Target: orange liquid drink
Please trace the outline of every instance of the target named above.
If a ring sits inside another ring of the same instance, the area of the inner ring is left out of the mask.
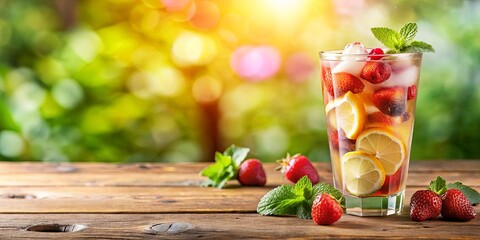
[[[322,73],[322,87],[334,182],[334,186],[346,196],[346,213],[362,216],[384,216],[398,213],[402,210],[409,163],[411,145],[422,53],[383,54],[383,50],[376,54],[372,54],[370,49],[364,49],[360,43],[355,43],[347,46],[345,51],[326,51],[320,53]]]

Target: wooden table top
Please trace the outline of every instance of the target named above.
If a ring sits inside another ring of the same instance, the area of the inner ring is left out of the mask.
[[[293,238],[385,238],[480,239],[480,217],[468,222],[449,222],[440,219],[422,222],[412,222],[408,216],[410,196],[417,190],[423,189],[438,175],[450,182],[460,181],[480,191],[480,160],[458,161],[438,161],[411,162],[406,193],[406,207],[401,215],[385,217],[357,217],[344,214],[338,222],[331,226],[321,226],[314,224],[312,220],[305,220],[294,217],[280,217],[262,216],[256,213],[256,207],[261,197],[271,189],[287,182],[275,169],[275,163],[266,164],[267,176],[267,187],[241,187],[233,180],[226,189],[204,188],[199,185],[205,179],[198,174],[208,163],[162,164],[145,163],[139,164],[71,163],[53,164],[0,162],[0,239],[24,238],[43,239],[59,238],[64,239],[86,238],[117,239],[136,239],[153,238],[182,239],[205,238],[209,239],[256,238],[278,239]],[[332,182],[330,163],[315,163],[323,182]],[[480,207],[475,206],[478,214]]]

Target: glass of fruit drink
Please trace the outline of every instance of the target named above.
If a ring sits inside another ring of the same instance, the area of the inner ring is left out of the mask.
[[[348,45],[343,51],[325,51],[320,53],[322,74],[322,86],[333,175],[335,187],[343,192],[346,202],[346,213],[362,216],[383,216],[399,213],[403,206],[404,193],[408,171],[410,151],[414,122],[415,107],[422,54],[418,52],[406,53],[385,54],[386,49],[365,49],[362,44],[357,42]]]

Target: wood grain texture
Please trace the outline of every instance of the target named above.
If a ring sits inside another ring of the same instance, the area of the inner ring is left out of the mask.
[[[464,223],[443,221],[439,219],[420,223],[410,221],[408,205],[410,197],[416,190],[423,189],[437,176],[442,176],[449,182],[460,181],[480,191],[480,160],[465,160],[463,161],[437,161],[411,162],[406,193],[406,207],[401,215],[385,217],[357,217],[344,214],[339,222],[329,227],[315,225],[311,220],[303,220],[292,217],[267,217],[256,214],[256,206],[261,197],[272,188],[289,182],[274,170],[276,165],[272,163],[265,164],[268,185],[264,187],[240,187],[236,181],[230,181],[227,189],[203,188],[199,186],[204,179],[198,174],[208,163],[175,164],[155,163],[129,164],[79,163],[69,164],[13,163],[0,163],[0,239],[22,238],[31,239],[146,239],[151,238],[174,239],[190,239],[194,238],[219,239],[245,238],[250,239],[269,239],[302,238],[310,239],[327,238],[354,238],[363,239],[382,238],[403,239],[419,238],[432,239],[480,239],[480,218]],[[330,163],[315,163],[322,180],[331,183],[332,176]],[[76,232],[44,232],[26,231],[30,227],[37,230],[81,230]],[[477,214],[480,210],[480,206],[475,206]]]
[[[30,188],[0,188],[0,213],[119,213],[214,213],[223,212],[227,213],[238,212],[244,212],[251,213],[256,212],[256,207],[259,201],[271,188],[267,187],[247,187],[223,189],[190,187],[180,188],[164,187],[160,188],[130,187],[97,187],[93,188],[85,187],[32,187]],[[410,199],[414,192],[426,187],[409,187],[406,191],[406,200]],[[20,196],[30,196],[26,199]]]
[[[21,238],[48,239],[55,238],[81,239],[90,238],[115,239],[138,239],[153,238],[176,239],[194,239],[198,238],[211,239],[286,239],[291,238],[316,239],[335,238],[376,239],[380,238],[397,239],[410,239],[414,238],[433,239],[480,239],[480,224],[478,219],[468,222],[447,222],[440,219],[422,222],[412,222],[406,214],[387,217],[358,217],[347,215],[343,215],[340,220],[331,226],[320,226],[315,224],[310,220],[305,220],[292,217],[275,217],[263,216],[252,213],[228,213],[221,214],[215,213],[213,214],[44,214],[40,215],[22,214],[0,214],[0,239]],[[83,230],[76,232],[31,232],[24,229],[39,224],[45,225],[50,224],[79,224],[87,227]],[[162,223],[176,223],[189,224],[190,228],[179,228],[168,231],[167,227],[155,232],[149,231],[150,226]]]
[[[83,186],[94,187],[117,186],[149,186],[153,187],[172,186],[199,186],[205,178],[198,174],[208,163],[182,164],[111,164],[102,164],[98,163],[92,164],[81,163],[69,164],[10,163],[0,163],[0,186],[16,186],[20,187],[45,186]],[[480,186],[480,161],[458,161],[454,163],[446,161],[432,161],[430,165],[420,162],[413,162],[409,172],[407,186],[425,186],[438,175],[442,176],[449,182],[461,180],[465,185]],[[273,163],[266,163],[265,167],[267,174],[267,185],[271,187],[288,183],[279,172],[275,171],[277,165]],[[315,163],[322,181],[332,183],[332,178],[330,163]]]

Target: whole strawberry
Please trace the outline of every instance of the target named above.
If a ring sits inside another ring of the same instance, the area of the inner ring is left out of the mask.
[[[334,223],[340,219],[342,215],[343,210],[339,202],[329,194],[325,193],[318,195],[313,202],[311,215],[314,222],[319,225],[330,225]]]
[[[425,220],[437,218],[439,216],[442,209],[442,200],[440,196],[436,193],[430,190],[419,190],[413,194],[410,204],[410,216],[412,220],[420,222]]]
[[[237,178],[241,185],[248,186],[264,186],[266,183],[266,174],[261,162],[257,159],[248,159],[243,162],[240,166],[238,173]]]
[[[399,116],[404,113],[406,109],[407,95],[405,89],[401,87],[393,87],[389,88],[384,88],[377,91],[373,94],[373,102],[376,107],[383,113],[390,116]]]
[[[391,74],[391,68],[389,64],[382,62],[380,62],[370,61],[366,63],[361,72],[360,77],[373,84],[378,84],[383,82],[390,78]]]
[[[378,60],[382,58],[383,58],[384,52],[381,48],[373,48],[369,53],[370,59],[374,60]]]
[[[316,169],[307,157],[300,154],[297,154],[292,157],[288,155],[285,159],[279,160],[281,165],[280,167],[281,171],[285,176],[288,179],[292,182],[295,183],[304,176],[307,176],[313,184],[319,183],[319,177]]]
[[[442,217],[448,220],[464,221],[468,221],[476,217],[476,213],[474,207],[470,203],[468,199],[460,190],[456,189],[448,189],[442,196],[442,209],[441,211]]]

